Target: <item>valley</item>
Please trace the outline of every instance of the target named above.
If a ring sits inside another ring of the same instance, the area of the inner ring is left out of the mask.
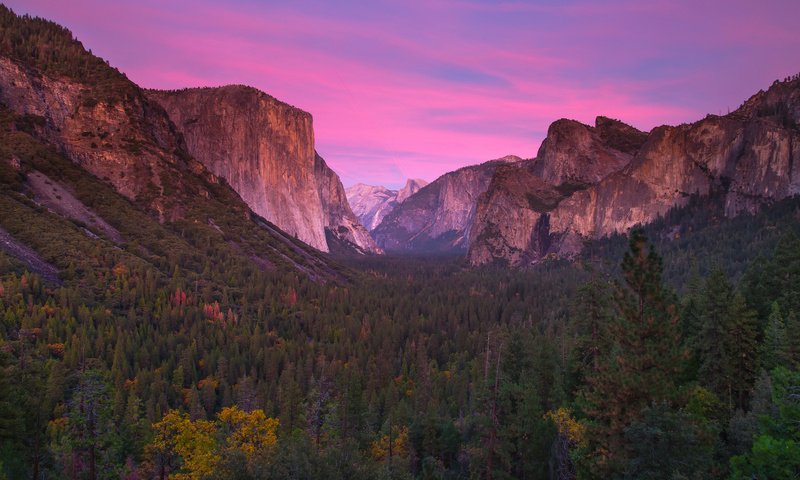
[[[236,85],[168,90],[143,89],[54,22],[17,14],[0,4],[0,478],[150,479],[789,478],[800,469],[797,390],[800,381],[800,177],[795,160],[800,154],[800,75],[777,81],[725,115],[645,131],[601,115],[591,126],[568,118],[552,122],[535,157],[509,155],[456,169],[431,180],[397,178],[398,190],[359,182],[348,189],[318,150],[312,115],[252,87]]]

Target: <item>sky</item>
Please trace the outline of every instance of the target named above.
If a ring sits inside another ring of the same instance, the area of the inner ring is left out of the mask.
[[[232,84],[248,84],[313,114],[316,148],[347,186],[359,182],[398,188],[410,177],[431,181],[447,171],[511,154],[533,158],[552,121],[570,117],[591,125],[598,114],[616,118],[646,131],[658,125],[691,122],[711,113],[724,114],[773,81],[800,72],[800,0],[585,1],[559,0],[537,1],[469,0],[277,1],[241,0],[218,1],[150,0],[13,0],[4,2],[16,12],[48,18],[69,28],[86,46],[143,87],[165,89]]]

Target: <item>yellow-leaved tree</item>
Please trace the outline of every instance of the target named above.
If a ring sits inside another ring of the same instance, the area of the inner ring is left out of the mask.
[[[395,426],[391,427],[391,436],[385,433],[371,444],[370,452],[372,457],[376,460],[381,462],[388,461],[395,461],[398,459],[407,459],[409,452],[409,430],[407,426]]]
[[[153,425],[155,435],[151,444],[146,447],[146,452],[154,461],[157,467],[159,478],[164,478],[165,472],[170,472],[169,478],[173,480],[198,480],[212,474],[220,459],[217,449],[216,433],[217,429],[214,422],[203,420],[191,421],[187,414],[173,410],[169,412],[158,422]]]
[[[244,411],[236,407],[226,407],[218,415],[216,421],[202,420],[192,421],[187,414],[174,410],[169,412],[158,422],[153,425],[154,437],[151,443],[146,446],[145,453],[153,469],[153,476],[162,480],[166,478],[173,480],[198,480],[204,478],[213,478],[217,468],[221,465],[224,455],[242,453],[248,461],[268,455],[277,441],[278,420],[266,416],[263,410]]]
[[[217,416],[227,440],[227,448],[242,451],[248,460],[252,460],[256,454],[262,455],[268,453],[277,442],[277,429],[280,423],[277,419],[266,416],[263,410],[258,409],[248,412],[235,407],[225,407]]]

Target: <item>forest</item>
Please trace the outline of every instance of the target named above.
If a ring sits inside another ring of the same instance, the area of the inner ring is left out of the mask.
[[[3,202],[21,215],[3,218],[3,228],[35,245],[44,229],[53,235],[40,250],[63,269],[57,281],[46,281],[6,254],[0,254],[0,458],[4,478],[174,478],[440,478],[795,478],[799,467],[800,328],[796,314],[800,300],[800,201],[792,198],[754,215],[725,219],[715,198],[698,198],[642,229],[587,245],[583,259],[549,261],[530,269],[468,268],[462,258],[342,257],[330,260],[340,275],[327,279],[256,267],[202,228],[167,224],[118,250],[76,232],[82,227],[29,204],[15,192],[14,173],[5,171]],[[43,160],[67,161],[40,153],[26,159],[44,170]],[[125,205],[120,204],[114,224],[125,232]],[[87,204],[98,190],[86,189]],[[132,253],[144,250],[148,261]]]

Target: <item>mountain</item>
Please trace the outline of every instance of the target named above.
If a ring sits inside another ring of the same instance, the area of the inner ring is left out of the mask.
[[[352,245],[357,251],[375,253],[379,252],[367,231],[360,225],[346,201],[343,187],[338,177],[315,151],[312,118],[310,114],[282,102],[254,88],[243,86],[228,86],[217,88],[202,88],[173,91],[147,91],[147,97],[164,108],[185,139],[188,151],[214,174],[224,178],[254,211],[297,238],[322,251],[329,251],[331,242]]]
[[[386,215],[379,225],[371,232],[378,245],[387,251],[427,253],[446,253],[465,252],[475,213],[476,202],[479,195],[486,191],[496,169],[500,166],[521,161],[518,157],[509,156],[478,165],[466,167],[443,175],[421,189]]]
[[[94,251],[108,251],[106,257],[136,264],[144,261],[168,274],[176,266],[203,271],[203,259],[213,251],[216,258],[232,257],[260,268],[299,271],[319,279],[340,277],[328,260],[252,211],[236,192],[189,153],[183,137],[164,110],[121,73],[84,49],[68,30],[46,20],[18,17],[5,7],[0,7],[0,109],[4,126],[1,161],[5,186],[2,190],[3,212],[0,225],[12,246],[10,254],[38,272],[42,270],[29,252],[18,247],[27,246],[62,274],[94,258]],[[342,200],[343,196],[331,198],[330,205]]]
[[[390,190],[382,186],[372,186],[359,183],[346,189],[347,199],[353,211],[361,223],[370,231],[374,230],[381,222],[385,216],[428,183],[423,179],[408,179],[404,187],[399,190]]]
[[[651,222],[674,207],[685,205],[693,195],[723,197],[725,216],[732,217],[744,212],[754,212],[764,205],[800,193],[800,172],[794,161],[800,153],[800,80],[796,77],[783,82],[775,82],[768,90],[757,93],[735,111],[725,116],[710,115],[692,124],[658,127],[647,133],[603,117],[598,117],[595,128],[568,120],[559,120],[551,126],[536,158],[497,169],[486,192],[478,201],[475,223],[471,232],[468,258],[472,265],[500,262],[516,266],[533,264],[548,256],[573,256],[581,250],[584,241],[626,231],[634,225]]]

